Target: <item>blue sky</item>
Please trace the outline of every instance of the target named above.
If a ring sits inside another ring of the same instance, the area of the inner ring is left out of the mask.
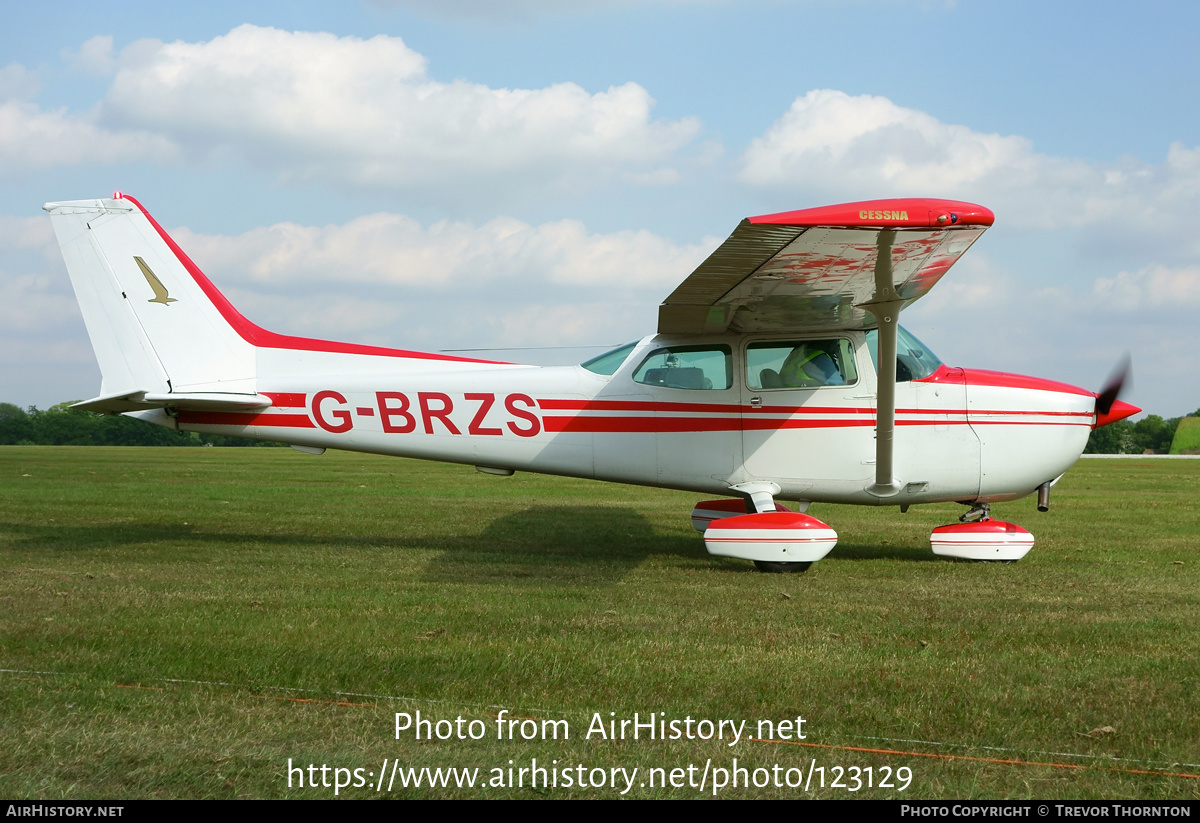
[[[1017,371],[1098,388],[1125,350],[1133,355],[1135,384],[1128,400],[1167,417],[1200,407],[1199,246],[1189,219],[1200,210],[1200,73],[1194,53],[1200,8],[1192,4],[861,2],[513,2],[382,0],[366,3],[47,4],[14,7],[0,36],[0,284],[0,401],[41,405],[95,395],[100,380],[41,202],[129,192],[137,196],[248,316],[275,331],[421,348],[604,345],[652,332],[658,302],[746,215],[866,198],[911,195],[973,200],[996,210],[997,224],[903,322],[950,364]]]

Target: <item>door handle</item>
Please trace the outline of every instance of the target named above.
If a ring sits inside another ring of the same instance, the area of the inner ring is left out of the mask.
[[[751,407],[757,409],[762,407],[762,398],[758,396],[751,397],[749,402]]]

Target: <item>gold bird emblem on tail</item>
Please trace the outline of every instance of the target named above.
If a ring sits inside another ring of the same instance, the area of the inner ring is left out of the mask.
[[[151,302],[160,303],[166,305],[172,302],[177,302],[175,298],[170,297],[166,288],[156,275],[144,261],[141,257],[135,256],[134,258],[138,265],[142,273],[153,291],[155,296],[146,302]]]

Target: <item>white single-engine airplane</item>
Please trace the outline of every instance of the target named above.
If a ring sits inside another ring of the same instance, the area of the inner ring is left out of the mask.
[[[1141,411],[1116,399],[1121,379],[1099,393],[1052,381],[1003,373],[947,367],[897,323],[900,311],[925,294],[993,222],[992,211],[970,203],[924,199],[870,201],[747,218],[661,305],[658,332],[574,367],[538,367],[280,335],[264,330],[241,315],[136,200],[117,192],[113,198],[47,204],[102,374],[101,395],[76,407],[139,418],[168,428],[283,441],[312,454],[333,448],[473,464],[482,472],[506,476],[520,470],[681,489],[723,497],[698,503],[691,515],[711,554],[752,560],[764,571],[801,571],[830,552],[838,538],[831,527],[804,513],[812,501],[900,507],[953,500],[972,507],[958,522],[933,530],[933,552],[968,559],[1017,560],[1030,550],[1033,536],[1018,526],[989,519],[989,504],[1037,493],[1039,510],[1048,508],[1049,487],[1078,459],[1092,429]],[[776,503],[777,499],[797,502],[797,512]]]

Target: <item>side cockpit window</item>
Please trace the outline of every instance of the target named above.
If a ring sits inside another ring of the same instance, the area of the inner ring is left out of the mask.
[[[896,383],[926,378],[938,369],[943,363],[922,342],[902,327],[898,327],[897,340],[897,354]],[[878,369],[878,331],[873,329],[866,332],[866,340],[872,363]]]
[[[858,378],[851,341],[844,338],[832,339],[753,343],[747,347],[747,381],[750,389],[803,388],[815,388],[855,384]]]
[[[730,346],[682,346],[654,350],[646,357],[634,372],[633,378],[635,382],[647,385],[690,390],[724,390],[732,387],[732,358]]]
[[[598,375],[609,376],[613,375],[625,361],[636,346],[637,340],[618,348],[614,349],[582,363],[582,367]]]

